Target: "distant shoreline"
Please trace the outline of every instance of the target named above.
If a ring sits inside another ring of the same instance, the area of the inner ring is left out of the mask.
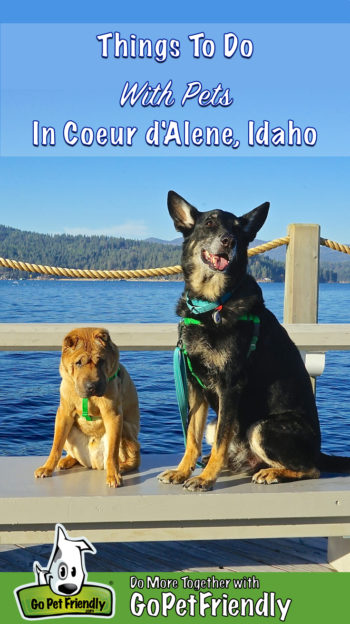
[[[0,275],[0,281],[16,282],[21,281],[28,281],[32,282],[41,281],[53,281],[57,282],[61,281],[66,282],[134,282],[183,282],[183,279],[166,279],[162,277],[156,278],[142,278],[120,279],[116,279],[82,278],[69,278],[47,277],[25,278],[15,278],[1,277]],[[285,284],[285,281],[278,281],[270,279],[256,279],[259,284],[279,283]],[[340,281],[320,281],[319,284],[349,284],[350,282],[342,280]]]

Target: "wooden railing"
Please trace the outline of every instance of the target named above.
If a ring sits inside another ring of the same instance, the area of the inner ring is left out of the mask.
[[[311,376],[316,376],[322,372],[324,364],[324,353],[331,350],[350,350],[350,324],[318,324],[318,291],[320,228],[318,224],[291,224],[288,228],[289,243],[287,247],[284,311],[284,321],[286,329],[294,342],[304,354],[307,367]],[[45,351],[60,350],[64,335],[73,328],[82,325],[78,320],[74,324],[20,323],[8,323],[0,324],[0,350],[33,351]],[[156,350],[172,350],[177,342],[177,331],[176,324],[134,324],[100,323],[97,319],[94,325],[106,327],[111,333],[112,337],[121,350],[143,351]]]
[[[335,350],[350,350],[350,324],[312,324],[299,323],[285,325],[290,336],[302,353],[309,375],[314,378],[322,373],[325,365],[325,352]],[[74,324],[64,323],[60,324],[42,323],[6,323],[0,324],[0,350],[9,351],[60,351],[64,336],[75,327],[85,325],[78,322]],[[95,326],[103,326],[108,329],[113,340],[122,351],[157,351],[172,350],[177,343],[177,325],[159,323],[155,324],[101,323],[96,322]],[[84,324],[88,326],[92,324]]]
[[[91,326],[91,323],[78,323],[0,323],[0,350],[11,351],[57,351],[61,349],[63,337],[73,328],[79,326]],[[122,351],[157,351],[172,350],[177,343],[177,325],[173,323],[137,323],[133,324],[125,323],[101,323],[95,322],[93,326],[103,326],[110,332],[113,339]],[[310,352],[323,352],[335,350],[350,350],[350,324],[322,324],[298,323],[284,325],[290,336],[299,349]]]
[[[63,337],[73,328],[79,326],[92,326],[87,323],[83,324],[78,321],[74,324],[70,323],[53,324],[49,323],[0,323],[0,350],[13,351],[57,351],[61,349]],[[177,343],[177,325],[172,323],[167,324],[163,323],[100,323],[96,322],[93,326],[102,326],[109,330],[113,339],[122,351],[157,351],[172,350]],[[317,324],[300,323],[284,325],[295,344],[302,350],[314,353],[336,350],[350,350],[350,324]]]

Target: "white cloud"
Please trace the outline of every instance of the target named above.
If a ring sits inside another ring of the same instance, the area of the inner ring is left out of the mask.
[[[124,223],[102,228],[88,228],[84,227],[66,228],[64,229],[64,233],[69,234],[76,235],[80,234],[89,236],[98,235],[103,235],[128,238],[141,238],[150,236],[148,226],[142,221],[129,221]]]

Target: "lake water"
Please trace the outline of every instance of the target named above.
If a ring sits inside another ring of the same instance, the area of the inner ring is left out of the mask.
[[[67,322],[76,324],[87,323],[102,327],[106,322],[176,322],[175,304],[183,288],[182,282],[133,282],[35,281],[24,280],[16,282],[0,280],[0,322]],[[46,455],[51,447],[55,415],[58,403],[60,379],[58,369],[60,354],[53,352],[0,352],[0,455]],[[173,383],[171,352],[121,352],[121,360],[130,372],[138,390],[141,413],[141,445],[143,453],[168,452],[182,452],[183,442]],[[317,396],[324,450],[331,453],[350,455],[350,352],[327,353],[325,373],[317,380]],[[350,323],[350,284],[320,284],[319,323]],[[284,284],[262,284],[266,305],[282,320]]]

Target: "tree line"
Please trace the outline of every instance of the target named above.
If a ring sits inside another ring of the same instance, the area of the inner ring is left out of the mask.
[[[82,269],[129,269],[152,268],[179,264],[181,256],[181,247],[176,245],[168,245],[163,243],[129,239],[99,235],[90,236],[80,235],[57,234],[51,235],[19,230],[11,227],[0,225],[0,256],[11,259],[32,263]],[[255,256],[249,260],[249,271],[259,280],[284,281],[284,263],[272,260],[265,256]],[[321,267],[320,281],[350,281],[350,263],[341,263],[334,265],[327,264]],[[29,278],[37,277],[37,274],[4,268],[0,270],[0,278],[10,279]],[[174,278],[183,279],[181,275]]]

